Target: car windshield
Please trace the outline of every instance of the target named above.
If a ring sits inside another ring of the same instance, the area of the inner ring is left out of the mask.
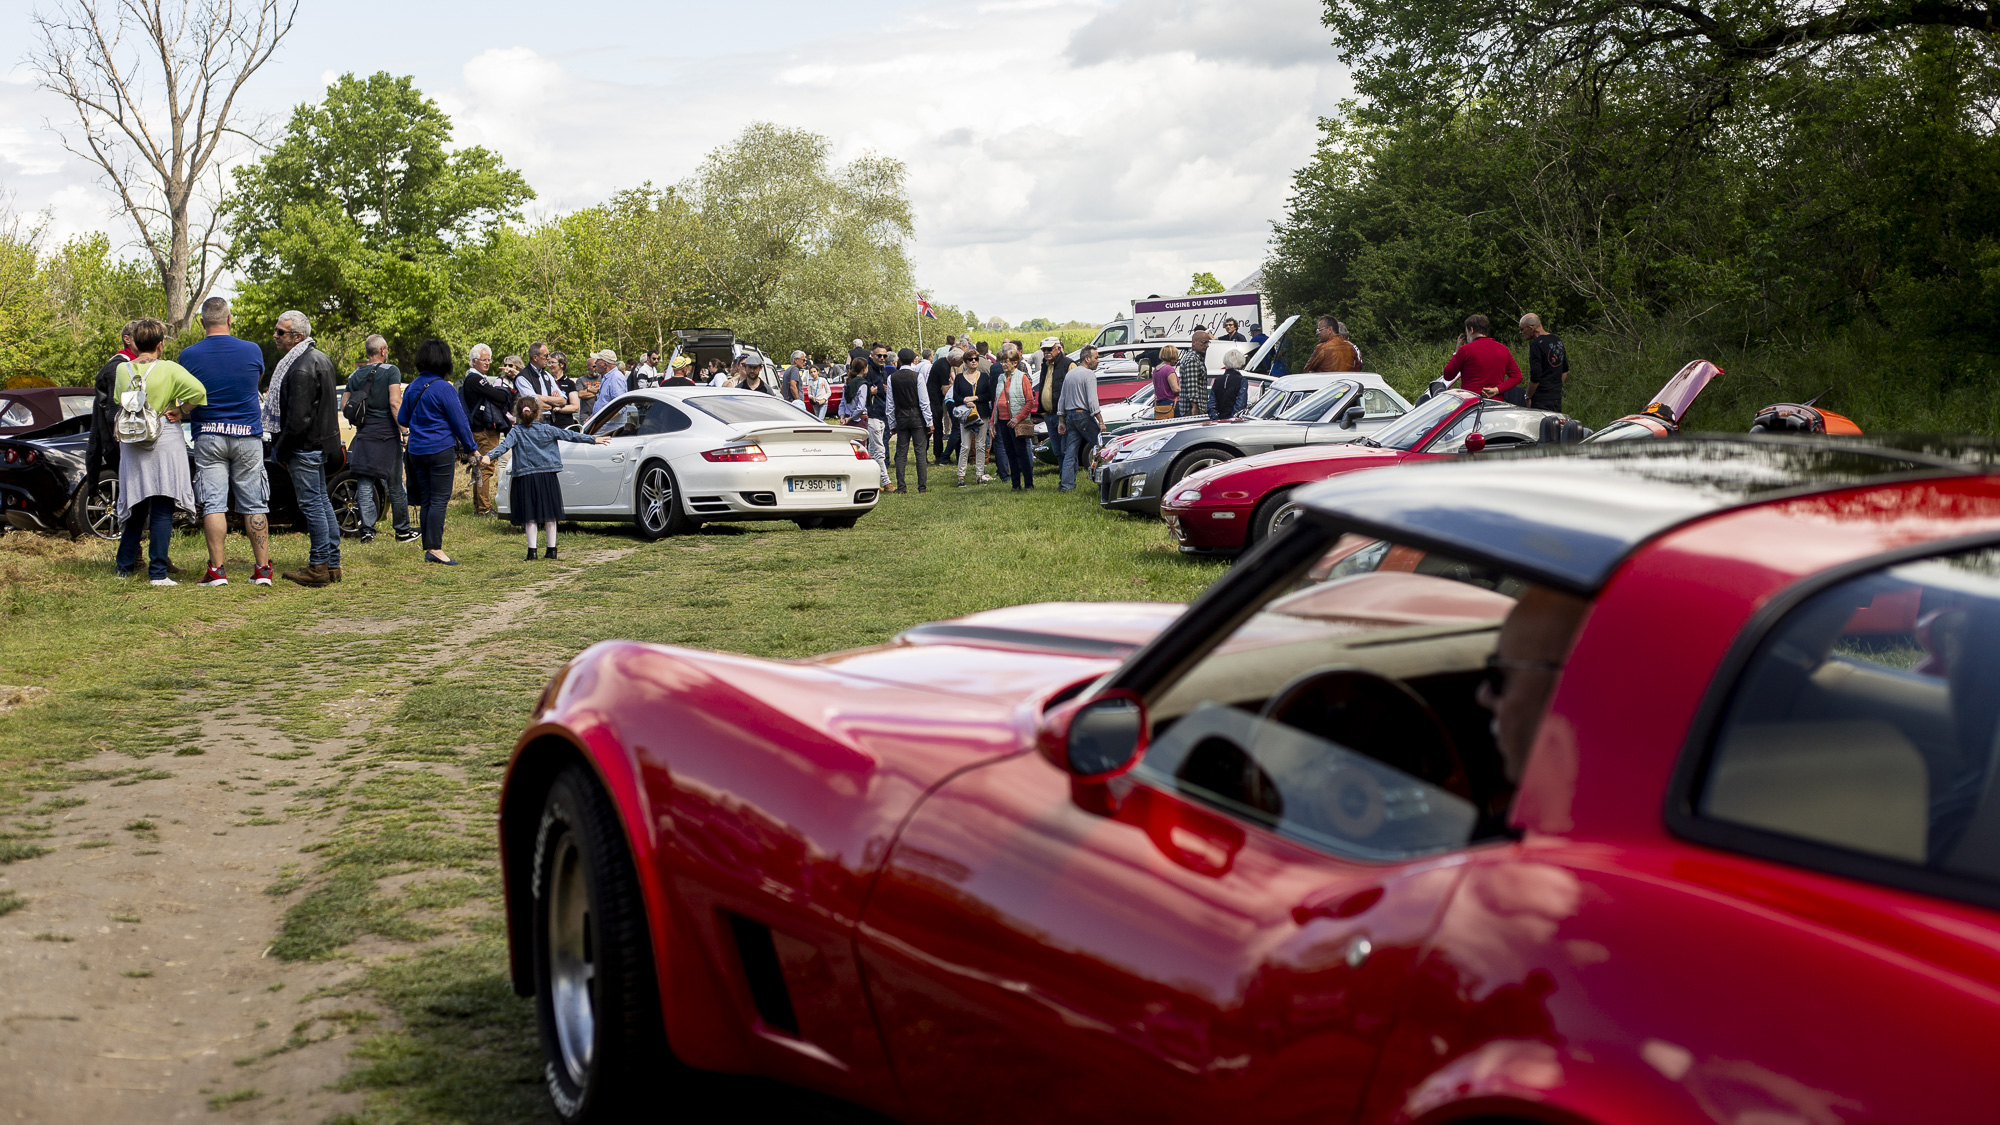
[[[818,422],[813,416],[784,401],[768,395],[751,393],[747,394],[703,396],[685,400],[685,404],[701,411],[726,424],[744,424],[766,422]]]
[[[1241,416],[1245,418],[1264,419],[1277,417],[1287,407],[1299,401],[1305,392],[1294,391],[1282,392],[1267,387],[1251,406],[1246,409]]]
[[[1287,407],[1278,417],[1287,421],[1317,421],[1342,400],[1353,392],[1355,384],[1344,381],[1335,381]]]
[[[1454,395],[1440,395],[1416,406],[1396,421],[1385,427],[1370,439],[1365,439],[1368,444],[1405,451],[1412,449],[1442,421],[1461,406],[1464,400]]]

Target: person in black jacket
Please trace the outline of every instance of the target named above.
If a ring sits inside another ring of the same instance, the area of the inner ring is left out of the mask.
[[[934,461],[941,465],[948,461],[948,446],[958,429],[950,423],[945,412],[945,401],[951,389],[953,364],[964,362],[948,336],[946,346],[936,352],[926,375],[925,386],[930,402],[931,416],[934,421],[932,451]]]
[[[895,434],[896,458],[896,481],[891,491],[906,492],[905,473],[906,455],[911,445],[915,446],[918,492],[927,492],[927,470],[926,447],[934,426],[928,397],[925,392],[919,370],[914,365],[917,358],[913,350],[906,347],[898,353],[899,365],[890,376],[885,408],[887,430]]]
[[[509,412],[515,396],[510,380],[489,374],[494,360],[490,346],[479,342],[469,352],[469,367],[460,386],[461,405],[472,429],[479,457],[483,457],[501,441],[510,425]],[[489,515],[495,512],[494,488],[497,469],[475,458],[471,464],[474,515]]]
[[[296,503],[307,524],[311,546],[307,566],[284,574],[283,578],[308,587],[321,587],[341,580],[340,531],[327,491],[328,467],[339,468],[341,448],[337,420],[339,394],[333,362],[313,345],[308,318],[301,312],[292,309],[278,315],[273,336],[285,353],[272,368],[263,410],[265,435],[274,435],[273,455],[293,480]]]
[[[119,366],[137,355],[132,339],[135,321],[126,322],[122,330],[122,349],[109,358],[96,374],[92,418],[86,452],[86,470],[85,482],[76,502],[86,503],[99,478],[107,472],[115,474],[118,468],[118,443],[111,435],[117,409],[113,390]]]

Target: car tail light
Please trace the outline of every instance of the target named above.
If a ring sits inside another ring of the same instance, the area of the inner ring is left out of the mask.
[[[850,445],[854,452],[854,455],[857,460],[869,460],[871,459],[866,446],[863,442],[856,440],[851,440]]]
[[[12,465],[34,465],[39,460],[39,451],[32,449],[24,449],[9,446],[4,453],[4,463]]]
[[[700,455],[707,461],[722,463],[745,462],[767,462],[767,456],[760,446],[754,443],[746,443],[704,452]]]

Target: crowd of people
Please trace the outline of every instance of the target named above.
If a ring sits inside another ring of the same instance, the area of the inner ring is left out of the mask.
[[[281,356],[266,373],[263,349],[234,335],[229,301],[216,296],[200,307],[204,337],[164,361],[165,324],[148,318],[126,325],[124,347],[101,368],[88,466],[91,480],[117,455],[120,577],[137,574],[142,538],[149,536],[148,578],[154,585],[175,585],[167,547],[176,510],[198,512],[209,554],[202,586],[228,585],[224,548],[230,514],[239,515],[253,554],[252,584],[272,584],[265,452],[287,474],[309,538],[307,562],[279,577],[315,589],[342,581],[341,530],[327,490],[327,466],[341,459],[340,417],[353,426],[344,461],[356,478],[360,543],[374,542],[385,505],[396,542],[421,541],[427,562],[455,566],[442,541],[457,463],[468,463],[474,513],[494,514],[496,462],[514,455],[510,518],[525,529],[530,560],[544,538],[547,558],[556,558],[561,442],[593,440],[571,430],[632,389],[708,385],[772,394],[812,414],[863,428],[885,492],[906,492],[913,460],[916,492],[928,491],[931,465],[954,467],[958,487],[1004,481],[1014,490],[1034,489],[1039,441],[1054,445],[1059,491],[1075,490],[1104,424],[1097,384],[1099,349],[1086,345],[1072,358],[1057,335],[1028,350],[1020,339],[990,344],[950,335],[935,351],[853,342],[844,368],[799,350],[776,372],[754,347],[698,363],[678,353],[663,373],[656,350],[622,360],[610,349],[593,352],[579,377],[569,374],[567,355],[539,342],[497,363],[490,345],[475,343],[458,373],[449,344],[433,338],[416,349],[414,380],[388,361],[387,340],[368,335],[362,363],[344,379],[314,342],[309,317],[295,310],[277,316],[271,334]],[[1218,333],[1196,330],[1186,350],[1163,346],[1150,368],[1156,417],[1235,417],[1248,405],[1245,367],[1265,335],[1229,319]],[[1485,316],[1468,317],[1461,345],[1441,373],[1466,389],[1517,404],[1559,411],[1569,366],[1561,343],[1532,312],[1518,322],[1531,359],[1526,377]],[[1337,318],[1323,315],[1306,372],[1359,371],[1361,352]]]

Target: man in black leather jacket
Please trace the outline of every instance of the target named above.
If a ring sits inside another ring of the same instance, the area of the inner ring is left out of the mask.
[[[327,481],[343,464],[337,417],[339,393],[335,368],[329,357],[312,345],[309,319],[302,313],[292,309],[278,316],[273,338],[285,355],[272,367],[265,410],[265,433],[274,435],[273,456],[292,478],[297,504],[307,524],[311,543],[308,566],[281,576],[304,586],[319,587],[341,580],[339,527],[327,493]]]

